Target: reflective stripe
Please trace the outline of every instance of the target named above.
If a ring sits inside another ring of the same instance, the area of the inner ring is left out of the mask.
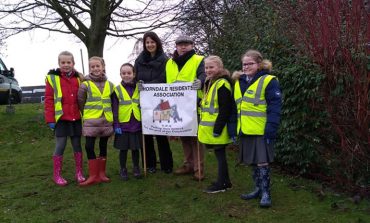
[[[132,101],[120,101],[120,103],[118,104],[123,105],[128,105],[132,104]]]
[[[241,103],[242,99],[243,98],[239,98],[235,100],[236,104],[237,104]]]
[[[55,98],[59,98],[58,91],[57,87],[55,86],[57,85],[56,82],[55,75],[50,75],[50,76],[52,83],[54,92]]]
[[[85,109],[91,109],[100,110],[104,107],[101,105],[90,105],[92,106],[88,105],[83,108]]]
[[[104,107],[103,111],[104,109],[104,112],[111,112],[112,111],[111,107]]]
[[[219,111],[218,107],[217,109],[213,108],[203,108],[202,106],[201,111],[203,112],[207,112],[211,114],[214,114],[219,112]]]
[[[98,102],[102,100],[101,97],[88,97],[86,100],[86,102]]]
[[[260,100],[260,99],[256,97],[257,98],[250,98],[243,96],[242,101],[252,103],[255,105],[265,105],[266,103],[266,101],[264,100]],[[238,99],[240,103],[240,101],[242,100]]]
[[[135,103],[138,103],[139,105],[140,101],[141,100],[136,99],[133,99],[131,100]]]
[[[62,115],[63,113],[63,111],[61,110],[57,110],[56,112],[55,110],[55,115]]]
[[[266,117],[266,112],[262,112],[248,111],[241,111],[241,115],[245,116],[258,117]]]
[[[256,92],[254,100],[255,99],[254,105],[258,105],[258,103],[260,100],[262,90],[264,82],[264,81],[268,75],[263,75],[260,79],[258,83],[257,89]]]
[[[204,126],[208,126],[213,127],[215,123],[215,122],[206,121],[202,121],[198,124]]]
[[[54,104],[62,101],[62,98],[58,98],[60,97],[54,99]]]

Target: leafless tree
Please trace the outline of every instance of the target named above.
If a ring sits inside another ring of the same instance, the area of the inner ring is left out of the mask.
[[[54,0],[3,0],[0,6],[0,41],[9,37],[29,30],[40,29],[66,34],[70,34],[74,35],[84,43],[87,48],[89,56],[103,56],[104,43],[107,36],[129,38],[147,31],[162,28],[170,27],[179,17],[183,1],[159,0]]]

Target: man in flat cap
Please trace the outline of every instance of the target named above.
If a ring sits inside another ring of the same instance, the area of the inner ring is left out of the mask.
[[[166,79],[167,83],[182,82],[193,82],[193,88],[199,91],[205,80],[205,76],[204,57],[196,54],[194,48],[194,42],[192,38],[186,35],[181,35],[175,40],[176,49],[173,55],[173,58],[169,59],[166,64]],[[200,147],[198,153],[197,142],[197,137],[184,137],[180,137],[184,153],[184,164],[173,173],[178,175],[187,174],[193,174],[195,180],[204,180],[204,152],[203,147]],[[198,158],[200,162],[198,164]]]

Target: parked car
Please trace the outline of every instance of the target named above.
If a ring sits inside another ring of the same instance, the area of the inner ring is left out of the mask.
[[[12,68],[8,69],[0,57],[0,104],[8,104],[10,99],[11,103],[21,103],[22,97],[22,91],[19,85],[17,80],[14,77],[14,69]]]

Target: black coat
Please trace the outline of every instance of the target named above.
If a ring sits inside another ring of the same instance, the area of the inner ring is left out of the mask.
[[[134,65],[136,73],[136,79],[137,81],[141,80],[145,83],[166,83],[165,69],[166,63],[168,59],[164,52],[156,54],[153,58],[147,52],[143,51],[138,57],[135,61],[135,65]]]

